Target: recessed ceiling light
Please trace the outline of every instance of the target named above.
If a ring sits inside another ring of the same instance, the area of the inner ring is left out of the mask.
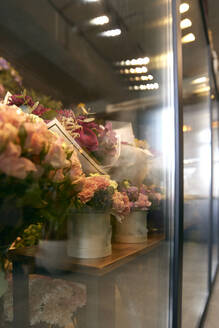
[[[119,61],[121,62],[117,62],[116,65],[121,65],[121,66],[125,65],[128,66],[147,65],[150,61],[149,57],[145,57],[143,58],[135,58],[128,60],[130,59]]]
[[[208,78],[204,76],[193,80],[192,83],[193,84],[197,84],[204,83],[208,81]]]
[[[204,86],[200,88],[195,90],[194,93],[205,93],[210,91],[210,86]]]
[[[119,36],[121,33],[121,29],[111,29],[113,30],[108,30],[101,33],[99,34],[102,36],[108,37],[112,37]]]
[[[101,16],[94,18],[90,20],[90,24],[95,25],[103,25],[108,23],[109,21],[109,20],[108,16],[102,15],[104,16]]]
[[[188,132],[192,131],[192,127],[188,125],[183,125],[183,132]]]
[[[186,18],[182,20],[180,24],[181,29],[184,29],[192,26],[192,23],[190,19]]]
[[[83,2],[87,3],[98,2],[100,1],[98,0],[83,0]]]
[[[187,3],[182,3],[180,6],[180,13],[184,13],[188,11],[189,9],[189,4]]]
[[[131,86],[130,85],[129,90],[152,90],[157,89],[159,88],[159,84],[157,83],[146,83],[148,84],[143,84]]]
[[[192,33],[190,33],[182,37],[182,43],[189,43],[195,41],[195,35]]]

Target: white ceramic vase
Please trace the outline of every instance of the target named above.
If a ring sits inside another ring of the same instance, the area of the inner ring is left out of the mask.
[[[121,222],[121,223],[116,220],[115,219],[114,226],[115,231],[113,239],[115,242],[122,243],[141,243],[147,241],[147,212],[145,211],[133,211],[128,217]]]
[[[106,257],[112,253],[111,239],[112,233],[112,229],[110,219],[110,214],[107,212],[86,212],[80,211],[82,212],[76,212],[71,214],[68,221],[68,232],[67,255],[76,258],[85,258],[90,259]]]

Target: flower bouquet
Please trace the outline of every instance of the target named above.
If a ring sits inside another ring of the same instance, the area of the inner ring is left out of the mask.
[[[130,214],[120,225],[117,221],[115,224],[115,233],[114,240],[118,242],[133,243],[143,242],[147,240],[147,216],[148,210],[152,207],[158,206],[161,198],[161,194],[150,188],[143,184],[139,187],[131,185],[129,181],[125,180],[120,184],[119,190],[126,194],[129,200]]]
[[[81,258],[98,258],[107,256],[111,254],[111,229],[110,214],[112,213],[121,220],[129,213],[128,198],[125,194],[118,192],[117,185],[115,181],[110,180],[109,176],[93,175],[84,179],[83,187],[78,196],[77,210],[74,210],[69,220],[69,224],[68,255]]]
[[[7,249],[11,244],[24,229],[31,224],[37,222],[42,222],[44,227],[44,237],[47,239],[62,239],[66,237],[66,231],[65,226],[68,209],[73,206],[77,194],[82,186],[83,176],[80,163],[72,147],[66,145],[61,138],[49,131],[45,123],[36,116],[23,113],[18,107],[0,104],[0,204],[0,240],[1,254],[3,257],[3,249]]]
[[[74,109],[56,110],[44,107],[38,103],[34,103],[31,97],[25,94],[23,95],[15,95],[10,98],[9,105],[13,105],[14,104],[20,107],[29,106],[29,111],[47,121],[52,120],[56,118],[70,135],[90,156],[106,169],[111,166],[117,159],[119,155],[119,147],[120,145],[119,140],[112,128],[112,124],[108,122],[104,125],[98,124],[92,114],[86,109],[84,104],[80,104]]]

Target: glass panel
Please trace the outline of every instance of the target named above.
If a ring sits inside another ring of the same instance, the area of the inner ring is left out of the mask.
[[[212,133],[213,153],[213,234],[212,257],[212,279],[214,279],[218,263],[218,230],[219,198],[219,194],[218,196],[219,190],[218,182],[219,156],[218,152],[219,146],[219,136],[218,131],[219,127],[218,110],[218,102],[216,98],[215,89],[213,85],[212,88],[211,100],[212,112],[212,129],[213,135]]]
[[[206,42],[201,17],[199,5],[199,1],[188,2],[190,8],[180,16],[182,22],[189,18],[191,25],[182,29],[183,71],[183,91],[184,113],[184,195],[184,245],[183,268],[183,327],[196,327],[202,314],[207,299],[208,291],[208,240],[209,232],[211,165],[211,145],[210,114],[208,60],[208,55]]]
[[[7,263],[7,275],[0,274],[0,326],[20,328],[28,327],[55,328],[93,328],[131,328],[136,327],[165,328],[169,326],[169,295],[170,231],[173,224],[172,211],[174,200],[174,134],[172,21],[171,0],[144,1],[140,0],[52,0],[44,1],[8,0],[0,2],[0,90],[4,105],[0,104],[0,122],[5,138],[0,135],[0,191],[0,216],[4,218],[0,225],[0,246],[13,246]],[[31,114],[38,115],[47,125],[37,118]],[[64,137],[65,144],[58,136]]]

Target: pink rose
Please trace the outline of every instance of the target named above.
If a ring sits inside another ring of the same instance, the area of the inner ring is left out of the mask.
[[[7,175],[15,177],[21,179],[25,179],[28,173],[32,171],[34,171],[33,172],[37,170],[34,164],[29,160],[25,158],[12,156],[6,157],[5,154],[1,154],[0,157],[0,170]]]
[[[68,164],[67,159],[66,161],[66,156],[65,152],[62,147],[59,143],[52,143],[50,147],[48,152],[45,158],[45,163],[50,164],[53,168],[57,168],[57,169],[66,167]]]
[[[86,203],[91,200],[94,195],[95,191],[102,189],[105,191],[110,184],[110,180],[108,179],[104,176],[93,176],[91,177],[84,178],[82,191],[78,194],[79,199],[84,203]]]
[[[58,182],[59,182],[63,181],[65,177],[63,173],[63,170],[62,169],[58,169],[55,173],[53,177],[53,181]]]
[[[1,104],[0,105],[0,122],[6,123],[10,123],[14,126],[18,128],[21,125],[26,121],[26,114],[21,111],[18,107],[14,106],[9,106]]]
[[[68,171],[68,175],[73,184],[81,177],[83,176],[83,173],[80,161],[79,160],[76,152],[74,151],[70,159],[71,167],[69,173]]]
[[[18,129],[11,124],[9,123],[0,123],[0,144],[1,146],[5,144],[6,142],[11,141],[15,141],[18,137]]]
[[[113,205],[112,209],[114,214],[118,217],[123,219],[125,217],[130,213],[130,210],[129,199],[126,193],[124,192],[120,193],[122,192],[115,191],[115,192],[113,195]]]
[[[151,202],[148,200],[148,196],[141,193],[139,193],[139,195],[138,200],[134,203],[134,207],[137,208],[142,209],[146,209],[151,206]]]
[[[9,142],[3,154],[5,158],[6,157],[19,157],[21,154],[21,149],[20,145],[17,145],[11,142]]]

